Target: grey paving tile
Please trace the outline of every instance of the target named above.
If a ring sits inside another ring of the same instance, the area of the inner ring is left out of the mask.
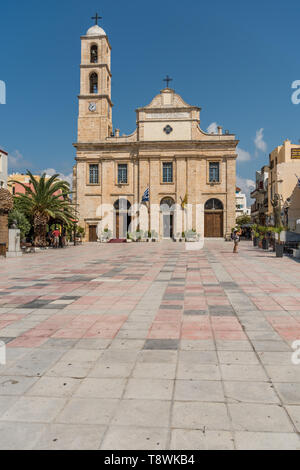
[[[27,397],[23,396],[18,398],[16,402],[2,415],[1,420],[5,421],[44,422],[42,423],[51,422],[61,410],[67,401],[63,398],[43,397]]]
[[[189,401],[212,402],[225,402],[225,398],[221,381],[197,380],[176,380],[175,387],[174,400],[179,401]]]
[[[179,346],[179,340],[173,339],[147,339],[144,345],[143,349],[146,350],[177,350]]]
[[[225,380],[224,384],[225,390],[225,394],[228,401],[233,403],[237,402],[256,403],[265,403],[270,404],[279,403],[279,400],[276,394],[272,385],[266,382],[244,381],[234,381],[230,382]]]
[[[56,419],[56,423],[77,424],[108,424],[117,407],[119,400],[115,399],[103,399],[99,400],[98,398],[72,398],[67,404]]]
[[[44,424],[38,423],[32,423],[0,422],[0,450],[31,450],[39,440],[45,426]]]
[[[87,398],[89,397],[94,398],[121,398],[125,387],[126,382],[126,378],[87,378],[83,379],[74,394],[75,397],[80,397]]]
[[[25,393],[38,379],[38,377],[13,376],[0,376],[0,395],[9,395],[7,396],[16,395],[21,395]]]
[[[256,365],[248,364],[250,365],[226,364],[221,364],[220,367],[223,379],[223,380],[232,381],[236,380],[239,381],[268,381],[268,378],[262,366],[260,365]]]
[[[226,404],[220,403],[184,402],[175,401],[174,403],[172,421],[172,427],[177,428],[195,429],[210,430],[222,430],[226,431],[231,429],[230,421],[227,412]]]
[[[95,450],[99,448],[107,426],[101,425],[78,425],[74,424],[70,425],[64,424],[48,424],[45,428],[38,442],[33,447],[34,450]]]
[[[53,397],[70,397],[74,392],[80,384],[81,381],[82,380],[68,377],[50,377],[44,376],[36,380],[38,381],[30,388],[25,395],[30,396]]]
[[[129,400],[122,400],[119,405],[111,424],[113,425],[138,426],[142,426],[146,425],[149,427],[168,427],[169,423],[169,416],[171,404],[171,401],[161,400],[142,400],[133,399]]]
[[[276,390],[279,394],[281,399],[284,404],[291,404],[300,405],[300,387],[299,383],[295,382],[296,383],[274,383],[274,386]]]
[[[160,379],[150,378],[130,378],[127,384],[124,396],[125,399],[129,399],[134,398],[134,399],[171,400],[173,391],[174,380]]]
[[[228,431],[213,431],[205,430],[205,432],[202,430],[174,429],[172,431],[170,449],[173,450],[234,450],[234,440],[232,434]]]
[[[233,427],[236,431],[253,431],[276,432],[293,432],[293,427],[285,410],[278,405],[256,404],[248,404],[245,403],[241,404],[228,404]]]
[[[163,450],[167,449],[167,445],[169,430],[168,428],[163,428],[132,426],[110,426],[101,446],[101,450],[147,450],[151,449],[156,450]]]
[[[256,432],[235,432],[235,438],[236,448],[239,450],[300,450],[300,442],[299,437],[296,433]]]

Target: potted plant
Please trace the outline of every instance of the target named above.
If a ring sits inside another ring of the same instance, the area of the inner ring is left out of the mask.
[[[158,241],[158,235],[156,231],[155,230],[151,230],[151,238],[152,242],[156,242],[157,239]]]
[[[274,227],[274,232],[278,234],[277,241],[275,241],[275,247],[276,257],[283,257],[284,245],[282,241],[281,243],[280,236],[281,232],[284,231],[284,226]]]
[[[268,250],[269,246],[269,241],[267,235],[268,230],[269,232],[269,228],[265,226],[261,226],[260,229],[262,236],[262,249],[267,250]]]

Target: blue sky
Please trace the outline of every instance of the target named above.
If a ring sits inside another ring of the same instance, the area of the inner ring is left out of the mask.
[[[299,120],[300,106],[291,103],[292,81],[300,79],[299,58],[300,31],[299,24],[299,2],[292,0],[277,2],[266,0],[243,2],[234,0],[209,2],[169,0],[111,1],[78,0],[44,1],[31,0],[25,1],[9,1],[1,4],[1,17],[0,80],[5,81],[7,89],[6,105],[0,105],[0,147],[10,153],[10,170],[23,171],[27,168],[37,172],[51,167],[66,175],[70,174],[75,154],[72,144],[76,139],[77,97],[79,90],[80,38],[93,23],[90,18],[97,11],[104,18],[100,23],[107,33],[112,47],[112,78],[113,124],[126,134],[135,129],[135,108],[149,103],[163,86],[162,80],[167,73],[174,78],[172,86],[188,103],[202,107],[201,126],[204,130],[214,122],[235,133],[240,141],[240,158],[237,164],[238,183],[244,186],[255,177],[255,170],[267,163],[268,153],[287,137],[297,144],[300,138]]]

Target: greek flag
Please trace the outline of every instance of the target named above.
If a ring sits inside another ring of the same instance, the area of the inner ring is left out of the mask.
[[[149,186],[145,191],[142,197],[142,202],[146,202],[149,201]]]

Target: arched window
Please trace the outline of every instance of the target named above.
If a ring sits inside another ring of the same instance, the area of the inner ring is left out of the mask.
[[[167,212],[174,211],[174,204],[175,204],[174,200],[170,197],[165,197],[161,200],[160,205],[160,210],[163,212]]]
[[[205,210],[223,210],[223,205],[221,201],[217,199],[213,198],[211,199],[209,199],[205,204]]]
[[[90,93],[95,94],[99,93],[98,92],[98,76],[95,72],[90,75]]]
[[[96,45],[92,45],[90,51],[90,62],[93,63],[97,63],[98,61],[98,46]]]
[[[114,209],[117,211],[125,211],[129,210],[131,206],[130,202],[126,199],[124,198],[118,198],[114,203]]]

